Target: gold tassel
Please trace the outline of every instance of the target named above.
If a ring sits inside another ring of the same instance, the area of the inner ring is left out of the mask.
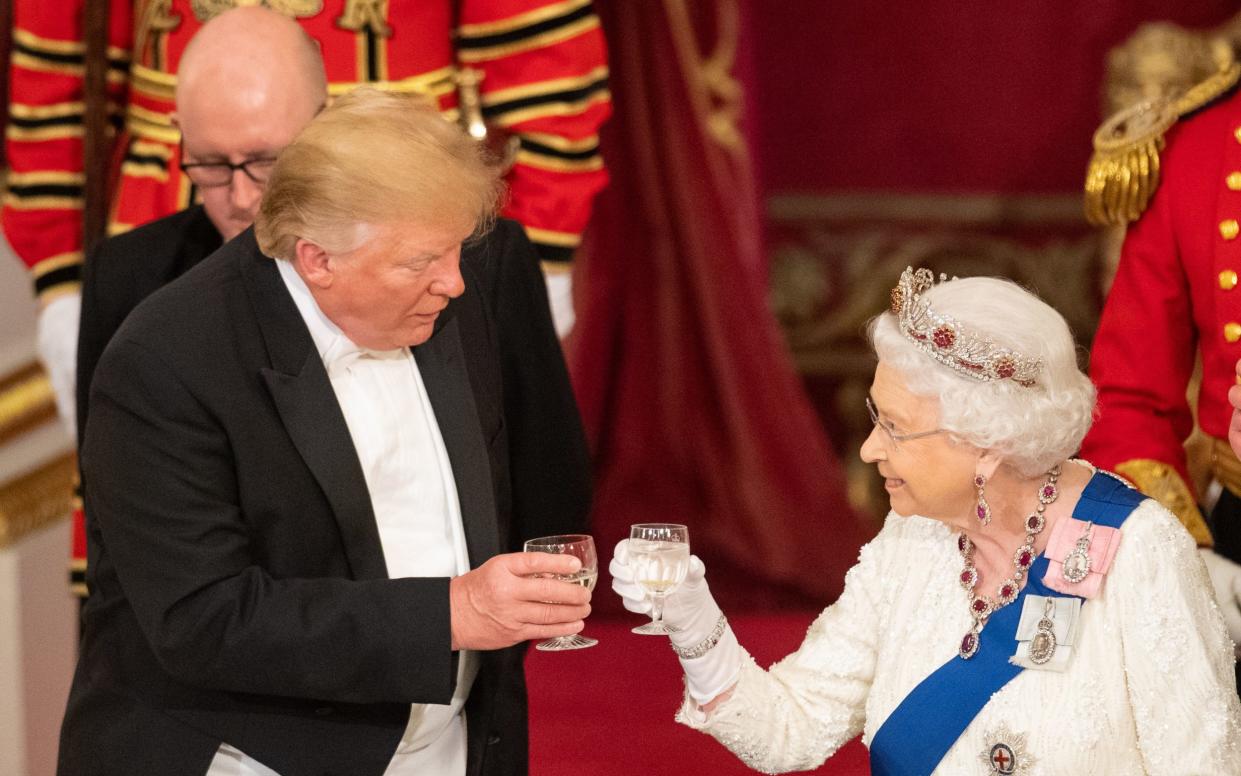
[[[1085,186],[1085,213],[1089,222],[1097,226],[1125,225],[1141,216],[1158,186],[1160,178],[1160,153],[1165,145],[1164,134],[1180,118],[1209,104],[1235,86],[1241,76],[1241,69],[1228,42],[1218,38],[1210,43],[1218,71],[1181,94],[1165,100],[1146,101],[1117,113],[1104,122],[1094,135],[1094,153],[1088,167]]]
[[[1117,114],[1105,122],[1094,135],[1094,153],[1088,167],[1085,186],[1085,210],[1088,221],[1096,226],[1123,225],[1140,217],[1159,183],[1159,154],[1164,146],[1164,133],[1176,122],[1177,114],[1168,102],[1143,102]]]

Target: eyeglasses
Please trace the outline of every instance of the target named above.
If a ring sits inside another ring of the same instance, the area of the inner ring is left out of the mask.
[[[871,420],[875,426],[883,430],[893,442],[897,443],[927,437],[945,432],[944,428],[906,434],[901,434],[894,431],[890,424],[881,419],[870,397],[867,396],[865,402]]]
[[[266,183],[276,162],[276,158],[258,158],[244,160],[238,163],[223,162],[181,163],[181,168],[190,178],[193,183],[201,188],[225,186],[231,184],[235,170],[240,170],[255,183],[261,185]]]

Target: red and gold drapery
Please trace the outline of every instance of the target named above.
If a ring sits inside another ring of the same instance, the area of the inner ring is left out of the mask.
[[[734,75],[741,10],[736,0],[669,0],[635,3],[624,0],[597,0],[611,56],[615,116],[603,132],[603,148],[614,177],[610,188],[599,198],[579,269],[579,323],[569,348],[570,367],[597,460],[595,534],[607,552],[633,522],[671,521],[690,524],[693,548],[715,569],[742,572],[741,585],[796,591],[820,601],[837,595],[863,537],[863,528],[846,498],[843,474],[787,356],[777,326],[766,305],[758,198],[745,139],[739,130],[742,90]]]

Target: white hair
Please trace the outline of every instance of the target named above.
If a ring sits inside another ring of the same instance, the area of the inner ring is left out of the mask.
[[[938,362],[901,333],[898,318],[890,311],[874,318],[869,325],[870,338],[879,360],[900,373],[910,393],[939,400],[939,427],[975,447],[996,452],[1025,476],[1037,476],[1077,451],[1094,418],[1095,387],[1078,367],[1074,339],[1064,318],[1035,295],[1004,279],[979,277],[943,281],[921,295],[938,315],[953,318],[971,332],[1028,358],[1043,361],[1034,386],[1025,387],[1010,380],[979,381]]]

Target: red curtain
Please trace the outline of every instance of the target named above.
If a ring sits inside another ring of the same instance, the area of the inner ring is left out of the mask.
[[[865,533],[846,497],[843,474],[785,352],[777,324],[767,308],[758,200],[746,142],[740,131],[741,87],[733,77],[741,19],[737,0],[595,0],[609,43],[615,112],[602,139],[613,182],[599,199],[577,272],[579,322],[568,349],[571,370],[596,460],[595,534],[605,558],[633,522],[684,522],[690,526],[692,549],[707,561],[713,588],[766,604],[802,595],[821,604],[838,593]],[[760,588],[776,595],[753,599]]]

